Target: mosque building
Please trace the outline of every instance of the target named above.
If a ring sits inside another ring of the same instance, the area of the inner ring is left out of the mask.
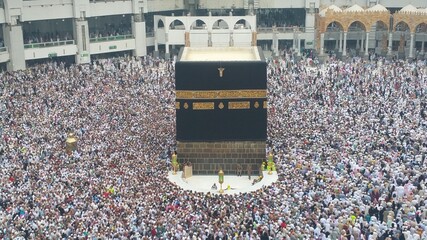
[[[104,56],[124,55],[142,56],[148,53],[167,58],[177,54],[181,46],[236,46],[250,44],[260,46],[268,55],[279,55],[282,49],[293,49],[297,56],[311,51],[321,56],[331,54],[343,57],[348,56],[367,56],[371,53],[411,58],[424,57],[427,34],[427,4],[425,0],[404,1],[364,0],[227,0],[216,1],[202,0],[0,0],[0,65],[2,69],[15,70],[24,69],[30,64],[55,58],[59,59],[63,58],[74,63],[89,63],[92,59]]]

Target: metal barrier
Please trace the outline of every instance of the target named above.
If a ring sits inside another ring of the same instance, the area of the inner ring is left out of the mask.
[[[73,40],[66,40],[62,41],[48,42],[38,43],[24,44],[24,48],[26,49],[35,48],[41,48],[50,47],[66,45],[71,45],[75,44],[75,41]]]
[[[90,41],[91,43],[98,42],[115,41],[120,40],[132,39],[134,38],[133,35],[120,35],[116,36],[101,37],[97,38],[90,38]]]
[[[128,1],[132,1],[130,0],[91,0],[89,1],[94,3],[97,2],[116,2],[123,1],[121,2]]]
[[[295,31],[304,32],[305,32],[305,27],[269,27],[258,27],[257,30],[258,33],[269,33],[275,31],[276,31],[279,33],[291,33]]]

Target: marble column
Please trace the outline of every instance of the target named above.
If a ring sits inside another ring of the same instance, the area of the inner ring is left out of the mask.
[[[424,54],[424,52],[425,44],[424,39],[421,44],[421,53]]]
[[[159,51],[158,48],[158,42],[156,38],[154,40],[154,50],[158,52]]]
[[[335,44],[335,49],[339,49],[339,41],[340,40],[336,39]]]
[[[320,55],[324,55],[324,33],[321,33],[320,40]]]
[[[147,54],[147,47],[146,38],[147,40],[146,33],[146,25],[143,13],[139,13],[141,14],[136,14],[133,16],[133,20],[131,24],[132,29],[132,33],[135,38],[135,48],[133,51],[133,55],[139,57],[143,56]]]
[[[294,29],[293,38],[293,44],[292,48],[294,51],[297,47],[296,44],[297,46],[296,40],[297,36],[296,38],[296,33]]]
[[[273,42],[272,51],[274,52],[275,56],[278,56],[279,54],[279,40],[277,34],[277,32],[275,31],[273,31],[273,35],[272,44]]]
[[[391,31],[389,34],[388,49],[388,53],[386,54],[391,55],[392,53],[392,48],[393,34]]]
[[[366,56],[369,55],[369,32],[366,32],[365,48],[365,54]]]
[[[22,70],[26,68],[25,56],[24,45],[22,25],[18,24],[13,25],[11,24],[3,24],[3,31],[4,45],[8,48],[10,59],[6,65],[8,71]]]
[[[73,23],[74,25],[73,27],[74,35],[77,47],[77,52],[75,58],[77,64],[91,63],[90,62],[90,45],[89,32],[89,28],[88,21],[85,19],[75,19]]]
[[[347,48],[346,50],[347,46],[347,32],[344,32],[343,47],[343,54],[341,55],[346,56],[347,54]]]
[[[412,50],[414,50],[415,34],[416,33],[411,33],[410,42],[409,57],[409,58],[413,58],[414,56],[414,51]]]

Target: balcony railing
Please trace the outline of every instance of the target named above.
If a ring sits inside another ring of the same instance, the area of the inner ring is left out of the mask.
[[[62,41],[48,42],[38,43],[24,44],[24,48],[26,49],[33,48],[41,48],[50,47],[66,45],[71,45],[75,44],[75,41],[73,40],[66,40]]]
[[[272,33],[274,29],[279,33],[291,33],[295,31],[300,32],[305,32],[305,27],[275,27],[277,28],[269,27],[258,27],[257,30],[258,33]]]
[[[0,53],[3,52],[7,52],[7,47],[0,47]]]
[[[128,1],[132,1],[130,0],[91,0],[89,1],[94,3],[97,2],[118,2],[123,1],[121,2]]]
[[[115,41],[120,40],[132,39],[134,38],[133,35],[120,35],[116,36],[101,37],[95,38],[90,38],[90,41],[91,43],[98,42]]]

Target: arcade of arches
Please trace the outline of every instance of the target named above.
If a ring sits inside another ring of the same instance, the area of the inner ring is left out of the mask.
[[[400,11],[394,14],[390,14],[388,10],[380,11],[371,11],[367,10],[351,11],[342,10],[337,8],[329,8],[317,15],[316,21],[317,27],[317,34],[316,39],[318,52],[322,55],[326,52],[333,52],[341,54],[342,56],[351,55],[367,56],[372,50],[383,55],[391,55],[396,54],[412,58],[417,56],[417,54],[424,54],[427,37],[427,13],[423,12],[418,12]]]

